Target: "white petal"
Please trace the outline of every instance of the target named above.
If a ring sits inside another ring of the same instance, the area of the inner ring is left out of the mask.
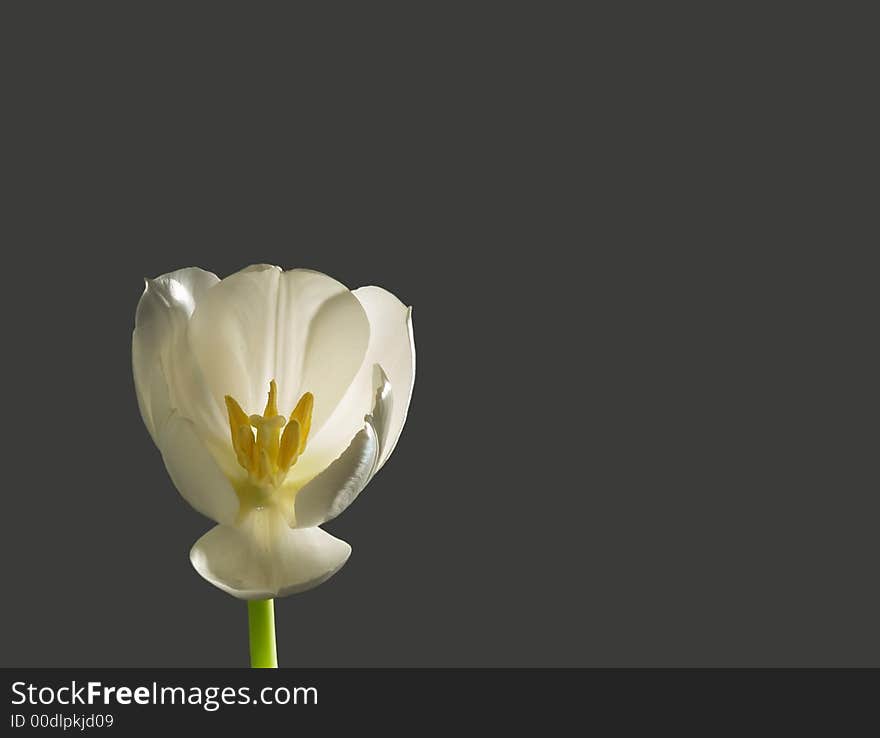
[[[132,362],[136,392],[143,419],[148,430],[155,440],[158,426],[167,418],[171,410],[167,380],[163,367],[167,364],[167,353],[175,335],[183,329],[197,302],[207,290],[220,281],[215,274],[196,268],[186,268],[169,273],[148,281],[137,308],[132,343]]]
[[[336,460],[299,490],[295,497],[295,526],[300,527],[319,525],[336,517],[348,507],[366,486],[377,470],[382,447],[393,405],[390,385],[381,367],[374,367],[376,386],[371,413],[363,419],[363,427],[354,437],[347,448]]]
[[[200,439],[193,423],[174,412],[159,429],[157,443],[170,477],[180,493],[194,509],[219,523],[233,523],[239,510],[238,498],[229,481]]]
[[[252,512],[240,526],[216,526],[196,542],[190,553],[191,562],[201,576],[227,593],[242,599],[264,599],[280,597],[310,589],[327,580],[343,566],[352,551],[350,545],[318,528],[290,529],[279,514],[268,508]]]
[[[249,413],[260,412],[265,404],[270,379],[277,380],[279,408],[283,414],[291,412],[301,394],[309,390],[315,397],[311,433],[317,433],[351,382],[362,362],[369,340],[369,323],[361,304],[345,286],[323,274],[308,270],[281,271],[266,265],[256,265],[224,279],[200,301],[189,325],[190,345],[205,378],[216,407],[223,409],[225,394],[231,394]]]
[[[295,523],[297,527],[306,528],[319,525],[336,517],[349,506],[364,488],[375,471],[379,453],[379,447],[376,433],[371,423],[366,423],[361,431],[356,434],[349,446],[339,458],[302,488],[295,496]]]
[[[240,270],[240,273],[253,272],[259,272],[269,270],[274,270],[280,273],[280,272],[284,271],[279,266],[275,265],[262,263],[258,264],[254,264],[246,267]]]
[[[370,404],[373,400],[375,363],[381,365],[388,377],[394,394],[394,403],[387,421],[387,433],[383,440],[382,449],[377,469],[382,467],[395,447],[405,422],[412,393],[415,373],[415,350],[411,311],[392,294],[381,288],[371,286],[352,291],[363,306],[370,322],[370,341],[362,365],[348,390],[322,431],[314,436],[312,447],[315,451],[332,457],[339,453],[360,426],[364,414],[370,411]]]
[[[394,408],[394,396],[389,378],[381,365],[375,364],[373,368],[373,375],[372,384],[374,397],[370,415],[366,417],[373,422],[379,442],[379,461],[383,457],[388,446],[391,441],[391,429],[394,418],[393,412]],[[378,461],[375,472],[379,470],[379,463]]]

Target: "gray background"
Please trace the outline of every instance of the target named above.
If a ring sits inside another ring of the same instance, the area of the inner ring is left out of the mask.
[[[66,21],[17,25],[6,94],[3,243],[3,593],[0,662],[6,666],[233,666],[247,664],[246,606],[202,581],[187,562],[190,545],[211,526],[176,494],[138,414],[130,368],[130,337],[143,277],[194,264],[224,275],[254,261],[323,270],[351,286],[379,283],[413,305],[419,369],[409,419],[394,456],[355,505],[326,527],[355,549],[345,569],[320,588],[276,604],[281,664],[305,666],[880,665],[876,485],[867,485],[854,460],[869,450],[845,414],[853,406],[830,395],[822,333],[823,281],[804,294],[806,250],[771,257],[770,246],[791,242],[792,205],[778,179],[786,149],[762,139],[745,143],[741,111],[757,105],[765,122],[786,113],[749,81],[764,74],[739,66],[743,105],[706,102],[718,77],[701,79],[704,63],[663,71],[655,56],[592,45],[589,65],[553,41],[551,54],[498,39],[489,54],[413,36],[404,52],[344,53],[351,38],[292,43],[277,27],[230,38],[173,23],[142,31],[115,18],[114,32],[70,36]]]

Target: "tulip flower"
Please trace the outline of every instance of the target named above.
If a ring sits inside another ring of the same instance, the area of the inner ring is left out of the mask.
[[[255,265],[222,279],[199,268],[181,269],[148,281],[137,308],[132,350],[135,386],[142,418],[178,491],[194,509],[218,523],[194,544],[189,557],[196,571],[211,584],[249,603],[252,666],[276,666],[273,599],[313,588],[333,576],[347,561],[352,547],[318,527],[345,511],[392,454],[404,424],[413,387],[415,360],[411,313],[393,294],[374,286],[350,290],[332,278],[316,271]]]

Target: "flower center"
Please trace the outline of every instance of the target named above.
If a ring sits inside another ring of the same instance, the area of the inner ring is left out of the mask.
[[[236,400],[229,395],[225,396],[229,419],[232,444],[238,462],[248,473],[248,480],[252,485],[265,493],[270,493],[283,483],[288,472],[305,449],[311,423],[314,396],[309,392],[304,393],[288,419],[278,413],[276,381],[271,379],[267,403],[262,414],[247,415]]]

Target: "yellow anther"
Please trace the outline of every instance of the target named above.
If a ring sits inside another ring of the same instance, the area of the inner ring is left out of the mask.
[[[314,401],[314,397],[312,393],[306,392],[302,396],[290,416],[290,422],[296,420],[300,427],[300,440],[297,454],[302,453],[306,443],[309,433],[311,424]]]
[[[246,415],[240,405],[230,395],[225,398],[228,413],[233,449],[240,465],[247,471],[250,483],[264,490],[272,490],[281,485],[289,469],[297,460],[304,450],[310,428],[314,400],[312,393],[305,393],[300,399],[290,417],[289,423],[277,410],[277,385],[274,379],[270,383],[268,398],[263,414]]]
[[[292,418],[285,428],[280,443],[280,448],[278,458],[278,465],[279,469],[285,472],[296,462],[299,452],[301,437],[303,436],[299,422]]]
[[[263,412],[263,417],[270,418],[279,414],[277,406],[277,387],[274,379],[270,381],[270,389],[268,395],[267,403]]]
[[[236,401],[232,397],[227,395],[225,399],[228,412],[232,444],[237,459],[240,465],[249,471],[251,463],[254,441],[249,419]]]
[[[232,436],[232,441],[234,445],[237,441],[238,428],[242,426],[250,426],[250,421],[247,415],[242,409],[235,399],[229,395],[225,395],[225,400],[227,408]]]
[[[233,444],[237,459],[242,467],[250,471],[254,466],[254,454],[255,444],[253,430],[248,426],[239,426],[236,442]]]

